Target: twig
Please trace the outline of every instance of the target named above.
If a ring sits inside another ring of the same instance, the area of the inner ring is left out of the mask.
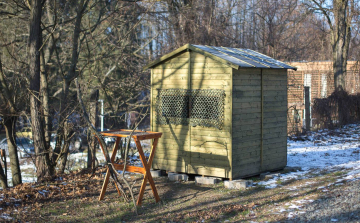
[[[128,201],[124,190],[122,185],[117,177],[117,172],[112,163],[108,152],[106,148],[106,145],[102,136],[98,133],[93,125],[90,121],[88,114],[86,111],[81,95],[81,89],[78,80],[78,78],[75,78],[75,84],[76,84],[78,100],[83,111],[83,115],[89,127],[90,131],[92,131],[96,136],[97,137],[102,148],[104,148],[105,156],[105,157],[110,174],[113,179],[118,186],[118,188],[121,192],[125,201]],[[133,199],[135,213],[138,214],[136,205],[131,188],[130,186],[129,189]],[[126,179],[122,178],[123,181],[128,185],[129,185]]]
[[[129,136],[129,137],[126,148],[125,153],[124,162],[124,166],[122,174],[122,178],[123,178],[125,183],[129,189],[134,205],[135,206],[136,206],[135,199],[133,193],[133,186],[131,186],[125,178],[124,174],[126,169],[128,153],[129,151],[130,143],[132,136],[134,132],[138,126],[144,119],[147,116],[148,110],[147,108],[145,115],[142,118],[136,125],[133,129]]]

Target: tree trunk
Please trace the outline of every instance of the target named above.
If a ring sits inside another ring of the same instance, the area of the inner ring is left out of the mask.
[[[59,124],[58,129],[56,135],[56,142],[54,150],[51,157],[51,168],[53,172],[55,172],[55,168],[59,159],[66,162],[67,160],[68,159],[63,160],[63,154],[65,146],[61,143],[66,141],[66,130],[65,132],[66,124],[66,119],[64,118],[68,115],[66,115],[67,101],[66,101],[69,90],[70,84],[65,78],[63,81],[63,90],[61,98],[60,112],[59,117]],[[65,162],[64,166],[64,168],[66,164]],[[62,168],[61,166],[60,169]]]
[[[4,124],[6,132],[7,142],[8,146],[8,150],[10,161],[10,165],[12,176],[12,180],[13,186],[15,186],[22,183],[20,166],[19,163],[18,150],[15,139],[16,139],[15,128],[16,120],[17,122],[17,117],[13,116],[11,117],[4,117]]]
[[[2,167],[1,162],[0,163],[0,183],[3,189],[8,188],[7,179],[7,175],[6,175],[7,170],[7,166],[6,159],[5,149],[1,149],[3,150],[0,150],[0,160],[1,161],[3,161],[4,168]]]
[[[61,159],[58,173],[61,174],[63,174],[65,170],[68,156],[69,152],[69,148],[70,144],[68,140],[67,142],[64,142],[63,148],[61,154],[61,158],[59,159]]]
[[[0,165],[0,182],[1,186],[3,189],[8,188],[7,179],[5,174],[5,170],[3,169],[1,163]]]
[[[351,36],[350,23],[351,19],[348,10],[348,6],[349,0],[333,0],[334,16],[335,23],[332,30],[332,43],[333,59],[334,79],[334,83],[335,91],[340,91],[345,90],[345,80],[347,61],[349,45]]]
[[[46,62],[44,54],[42,52],[41,57],[41,71],[40,75],[41,85],[41,99],[43,111],[44,123],[44,133],[46,149],[49,150],[51,137],[51,125],[50,116],[49,101],[48,86],[47,73]]]
[[[81,22],[85,7],[86,8],[89,1],[81,0],[77,5],[77,12],[74,29],[72,43],[72,52],[69,70],[67,75],[63,79],[63,86],[61,99],[60,110],[59,121],[59,125],[57,133],[57,139],[55,148],[53,153],[51,157],[51,163],[53,170],[56,165],[56,161],[58,160],[59,156],[62,146],[62,142],[61,138],[65,137],[64,129],[64,124],[66,120],[67,115],[66,110],[68,108],[68,104],[67,99],[71,82],[78,75],[76,70],[79,54],[78,50],[79,46],[79,41],[81,30]],[[61,134],[64,134],[62,137]]]
[[[90,100],[90,107],[89,111],[90,117],[90,121],[95,127],[98,126],[98,118],[97,118],[99,113],[98,104],[99,94],[99,90],[96,90],[91,93]],[[97,144],[98,146],[97,140],[94,135],[88,134],[88,155],[87,168],[91,168],[93,171],[95,168],[96,152]]]
[[[30,99],[31,118],[33,137],[36,158],[35,161],[35,165],[37,169],[37,175],[38,181],[42,181],[44,178],[49,177],[53,175],[53,173],[49,167],[49,162],[50,164],[49,157],[49,152],[46,148],[45,143],[45,139],[42,125],[40,117],[40,114],[38,113],[39,107],[39,103],[35,97],[36,96],[31,96]]]
[[[65,143],[65,134],[66,136],[65,130],[65,126],[66,118],[65,120],[66,115],[67,101],[66,101],[69,90],[70,84],[65,78],[63,81],[63,91],[61,97],[61,101],[59,119],[59,124],[56,135],[56,142],[54,150],[51,157],[51,167],[54,172],[55,168],[60,157],[61,160],[62,153],[63,148],[64,150],[64,145],[62,145],[63,140]]]
[[[61,161],[60,160],[60,165],[58,173],[61,174],[63,174],[65,170],[66,165],[69,153],[70,139],[72,137],[73,131],[73,125],[69,123],[65,122],[67,123],[64,123],[64,145],[63,145],[60,157]]]
[[[343,111],[344,113],[343,103],[341,95],[342,95],[341,91],[346,91],[345,84],[345,78],[347,66],[347,62],[349,46],[351,36],[351,32],[350,28],[351,24],[351,16],[349,15],[348,6],[349,0],[333,0],[334,17],[335,23],[332,29],[332,47],[333,59],[334,81],[334,87],[338,97],[338,116],[339,124],[341,125],[345,124],[344,121],[345,121]]]
[[[29,65],[30,87],[30,105],[31,119],[33,138],[35,150],[36,158],[35,164],[37,169],[37,175],[38,181],[42,181],[46,177],[52,176],[53,174],[49,167],[49,154],[45,144],[44,129],[42,125],[41,115],[40,110],[39,93],[40,89],[40,52],[42,33],[41,26],[42,4],[43,0],[32,0],[31,3],[30,29],[29,44]]]

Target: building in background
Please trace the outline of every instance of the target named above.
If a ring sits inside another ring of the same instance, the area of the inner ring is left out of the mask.
[[[292,134],[301,132],[306,129],[305,94],[305,87],[309,89],[308,99],[310,102],[310,119],[308,123],[310,123],[310,129],[316,129],[321,128],[320,124],[317,119],[316,115],[312,114],[312,108],[314,104],[314,100],[318,98],[326,98],[332,94],[334,90],[334,84],[333,63],[329,61],[320,61],[316,62],[294,62],[288,63],[297,68],[297,71],[292,70],[288,70],[288,134]],[[345,90],[350,94],[355,94],[360,93],[360,84],[359,61],[348,61],[347,72],[345,78]]]

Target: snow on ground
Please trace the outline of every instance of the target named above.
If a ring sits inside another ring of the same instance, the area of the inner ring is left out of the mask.
[[[274,188],[279,186],[278,183],[287,181],[293,179],[304,179],[310,178],[310,174],[322,171],[326,171],[333,172],[343,170],[347,171],[346,177],[341,177],[334,182],[322,187],[316,188],[324,192],[329,191],[327,188],[332,185],[341,185],[343,181],[349,181],[360,180],[360,124],[358,125],[348,125],[340,129],[332,130],[320,130],[316,132],[311,132],[303,136],[293,137],[289,137],[287,144],[288,144],[287,164],[290,167],[301,167],[301,171],[279,174],[272,179],[265,181],[261,181],[256,184],[263,185],[267,188]],[[304,212],[302,210],[305,204],[311,203],[315,200],[309,199],[302,199],[289,202],[283,206],[277,208],[276,212],[279,213],[287,212],[287,217],[290,219]],[[21,166],[23,182],[33,182],[37,180],[34,174],[36,171],[31,159],[27,159]],[[87,153],[76,153],[69,155],[68,169],[79,168],[85,167],[87,160]],[[294,191],[292,197],[297,196],[298,187],[314,184],[315,182],[310,180],[297,186],[283,186],[283,188]],[[130,154],[132,165],[141,166],[141,162],[138,158],[138,153]],[[105,163],[104,155],[98,150],[97,155],[99,163]],[[11,220],[9,215],[1,214],[0,219]],[[11,170],[8,170],[8,174],[9,182],[11,182]],[[143,147],[150,148],[147,142]],[[333,222],[339,221],[335,218],[330,220]],[[0,202],[3,196],[0,193]],[[149,156],[148,151],[145,156]]]
[[[293,179],[305,179],[310,172],[323,171],[321,170],[336,171],[346,169],[349,171],[346,176],[338,182],[339,184],[343,180],[360,180],[360,125],[348,125],[340,129],[330,130],[320,130],[316,132],[311,132],[303,136],[293,137],[289,137],[288,142],[288,146],[287,165],[291,167],[301,167],[301,171],[287,173],[266,181],[262,181],[257,184],[263,185],[267,188],[274,188],[278,186],[277,182],[281,179],[282,182]],[[30,158],[21,166],[23,182],[32,182],[36,181],[35,172],[35,168]],[[86,167],[87,153],[76,153],[69,155],[69,169]],[[141,166],[141,162],[138,158],[138,152],[130,155],[132,161],[132,165]],[[97,156],[99,163],[105,163],[105,158],[99,149]],[[145,141],[143,144],[144,148],[149,148],[149,142]],[[8,170],[9,181],[11,181],[11,170]],[[297,190],[293,187],[289,187],[288,190]],[[146,152],[146,156],[150,155]]]
[[[306,179],[308,173],[325,170],[334,172],[340,170],[346,169],[349,171],[346,177],[339,180],[339,182],[345,180],[360,180],[360,125],[354,125],[348,125],[340,129],[330,130],[320,130],[317,132],[311,132],[306,135],[297,137],[289,137],[288,142],[288,146],[287,165],[291,167],[301,167],[301,171],[284,174],[280,174],[280,176],[270,180],[258,182],[259,185],[263,185],[267,188],[274,188],[278,186],[277,183],[279,178],[283,181],[294,179]],[[295,188],[289,188],[290,190]]]
[[[20,166],[22,178],[22,182],[27,183],[36,182],[36,169],[31,158],[23,158]],[[66,170],[76,170],[80,168],[85,168],[87,165],[87,152],[79,152],[77,153],[70,153],[68,157],[68,161],[67,165]],[[138,157],[139,156],[138,152],[133,153],[134,149],[129,152],[129,158],[132,165],[137,166],[142,166],[142,164]],[[150,148],[150,140],[145,140],[140,142],[144,150],[145,157],[149,157],[149,153],[148,149]],[[6,160],[8,164],[7,173],[8,182],[9,186],[12,186],[12,178],[10,166],[10,158],[6,156]],[[103,154],[100,149],[96,152],[96,156],[100,164],[105,164],[105,158]],[[135,143],[131,143],[131,147],[135,147]],[[111,151],[111,149],[108,150]]]

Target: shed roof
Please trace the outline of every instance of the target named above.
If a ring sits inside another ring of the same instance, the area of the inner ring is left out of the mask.
[[[220,62],[228,65],[236,69],[241,67],[250,68],[267,68],[274,69],[272,68],[281,69],[291,69],[296,70],[296,67],[293,67],[285,63],[255,51],[248,49],[235,48],[227,47],[220,47],[200,45],[187,44],[169,53],[154,61],[148,64],[144,69],[151,68],[163,62],[164,61],[174,57],[179,54],[185,51],[193,51],[202,54]]]

